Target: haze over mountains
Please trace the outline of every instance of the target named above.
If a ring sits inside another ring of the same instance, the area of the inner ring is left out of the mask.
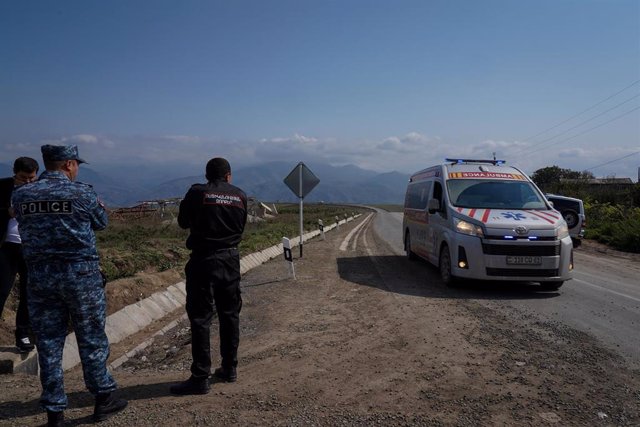
[[[183,175],[168,165],[163,167],[142,165],[128,168],[122,167],[105,170],[89,165],[82,165],[78,180],[93,185],[102,200],[109,206],[132,206],[143,200],[182,197],[193,183],[205,182],[204,171],[189,171]],[[320,183],[304,198],[305,202],[392,204],[402,203],[409,175],[397,172],[381,173],[367,170],[351,165],[337,167],[326,164],[305,162],[306,166],[320,179]],[[285,184],[283,180],[297,164],[289,162],[272,162],[233,170],[233,184],[243,188],[248,195],[263,201],[297,202],[297,198]],[[0,163],[0,176],[12,176],[12,171],[10,165]]]

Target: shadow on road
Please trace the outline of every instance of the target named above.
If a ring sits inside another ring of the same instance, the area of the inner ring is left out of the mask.
[[[556,291],[543,291],[538,283],[466,280],[454,287],[448,287],[443,284],[439,276],[437,269],[425,261],[410,261],[402,256],[386,255],[384,256],[365,256],[337,258],[338,272],[341,278],[350,282],[365,286],[374,287],[388,292],[430,298],[508,300],[531,299],[545,299],[557,297],[561,294]]]
[[[46,414],[43,409],[39,406],[39,399],[34,399],[26,402],[16,401],[9,401],[0,403],[0,420],[15,420],[15,425],[22,425],[18,421],[20,418],[42,414],[43,422],[46,418]],[[116,392],[117,397],[121,397],[130,401],[167,396],[171,395],[169,391],[169,387],[177,382],[162,382],[164,383],[142,384],[119,388]],[[87,391],[68,392],[68,409],[76,408],[93,407],[94,403],[94,397]],[[91,415],[80,418],[70,419],[68,414],[65,414],[65,426],[74,426],[94,423]]]

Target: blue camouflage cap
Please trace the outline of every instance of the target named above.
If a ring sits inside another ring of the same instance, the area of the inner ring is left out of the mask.
[[[80,158],[78,153],[78,149],[77,145],[64,145],[60,146],[54,145],[44,145],[40,147],[44,161],[54,161],[75,160],[79,163],[86,163],[86,161]]]

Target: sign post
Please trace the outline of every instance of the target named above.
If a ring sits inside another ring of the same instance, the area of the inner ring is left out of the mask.
[[[324,242],[325,238],[324,227],[322,219],[318,219],[318,225],[321,235],[321,240],[323,240]]]
[[[303,257],[303,199],[320,181],[303,162],[300,162],[289,174],[288,176],[284,178],[284,182],[299,199],[299,216],[300,240],[299,244],[300,250],[300,257]]]

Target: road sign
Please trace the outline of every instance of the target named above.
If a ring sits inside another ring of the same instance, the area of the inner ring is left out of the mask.
[[[298,198],[304,198],[320,181],[303,162],[300,162],[289,174],[284,180],[284,182]]]
[[[289,174],[283,181],[299,199],[300,235],[300,240],[299,244],[300,250],[300,257],[302,257],[303,251],[303,199],[320,181],[306,166],[303,162],[300,162]]]

